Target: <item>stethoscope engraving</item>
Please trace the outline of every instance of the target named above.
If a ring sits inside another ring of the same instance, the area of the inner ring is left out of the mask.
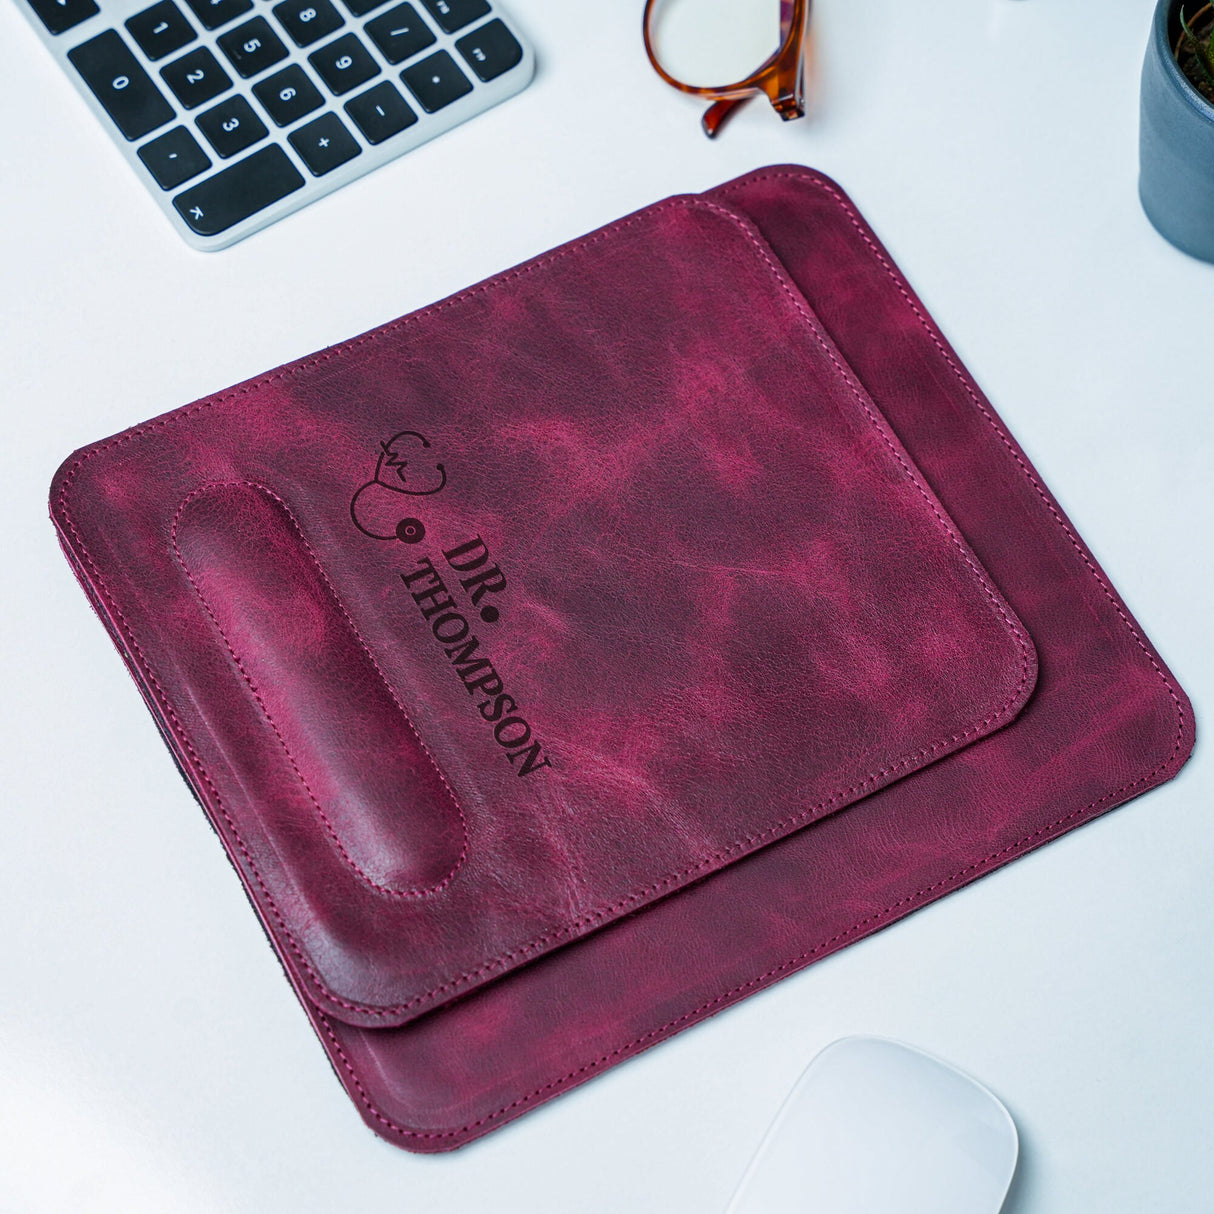
[[[445,489],[447,478],[444,464],[421,458],[432,446],[420,432],[405,430],[380,443],[380,453],[373,478],[357,490],[350,503],[351,518],[357,528],[370,538],[416,544],[425,537],[425,525],[416,517],[399,518],[393,523],[377,518],[377,514],[390,516],[398,511],[399,503],[394,499],[399,496],[422,497],[431,496]],[[432,484],[434,474],[438,474],[438,484]],[[392,494],[394,498],[385,498],[384,492]],[[421,487],[414,487],[413,478]]]

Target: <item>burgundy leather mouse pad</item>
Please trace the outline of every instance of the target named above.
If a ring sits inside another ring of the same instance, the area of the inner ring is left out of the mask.
[[[801,168],[762,170],[703,197],[668,200],[410,317],[78,452],[57,475],[51,509],[66,551],[241,875],[341,1079],[373,1129],[414,1150],[452,1147],[1175,773],[1193,744],[1187,700],[854,208],[830,181]]]
[[[251,894],[310,997],[350,1023],[395,1025],[715,870],[998,728],[1022,708],[1036,678],[1033,646],[886,423],[748,220],[708,199],[673,199],[397,325],[176,413],[79,456],[55,500],[76,553],[90,553],[163,695],[169,731],[245,863]]]

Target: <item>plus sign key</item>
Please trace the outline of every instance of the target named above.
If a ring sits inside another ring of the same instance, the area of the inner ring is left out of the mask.
[[[288,137],[291,144],[314,176],[321,176],[335,169],[360,154],[360,146],[335,114],[327,113],[291,133]]]

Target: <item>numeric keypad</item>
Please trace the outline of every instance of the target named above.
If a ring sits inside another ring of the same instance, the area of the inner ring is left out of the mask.
[[[492,0],[142,0],[17,0],[31,8],[39,40],[94,96],[112,139],[128,146],[127,159],[192,245],[219,248],[374,168],[519,90],[529,79],[528,53],[494,9]]]

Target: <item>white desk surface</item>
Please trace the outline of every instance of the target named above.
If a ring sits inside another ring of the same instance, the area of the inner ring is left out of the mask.
[[[756,102],[712,144],[698,132],[699,105],[663,87],[645,64],[637,0],[514,0],[510,10],[541,56],[536,82],[520,97],[224,253],[193,253],[168,227],[11,3],[1,3],[0,272],[3,276],[3,617],[0,922],[0,1210],[159,1211],[707,1212],[722,1209],[779,1102],[810,1058],[833,1038],[863,1031],[906,1039],[967,1069],[1005,1099],[1022,1133],[1022,1159],[1008,1214],[1204,1214],[1214,1204],[1214,947],[1214,761],[1204,744],[1178,779],[450,1156],[413,1157],[373,1137],[337,1084],[220,850],[59,551],[44,506],[52,471],[73,448],[427,303],[655,199],[707,187],[767,162],[803,161],[833,174],[856,199],[1088,541],[1201,712],[1212,692],[1214,269],[1178,254],[1149,228],[1135,197],[1138,77],[1152,7],[1148,0],[818,0],[819,110],[788,126]]]

